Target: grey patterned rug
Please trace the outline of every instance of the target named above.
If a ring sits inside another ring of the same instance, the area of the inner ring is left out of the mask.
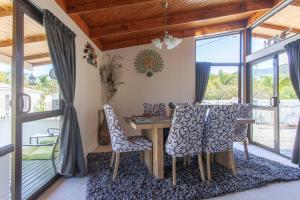
[[[88,177],[87,200],[102,200],[140,199],[206,199],[227,194],[265,186],[270,183],[291,181],[300,179],[300,169],[289,167],[273,161],[250,154],[250,161],[245,160],[241,151],[235,150],[234,154],[237,164],[238,174],[236,178],[230,171],[217,164],[212,164],[212,175],[213,181],[209,182],[201,182],[200,174],[197,163],[197,157],[193,158],[191,166],[184,168],[182,162],[178,159],[177,166],[177,187],[172,189],[172,172],[171,157],[165,155],[165,179],[160,181],[155,179],[148,173],[146,167],[140,161],[138,153],[133,153],[121,154],[121,158],[118,177],[115,183],[112,182],[112,175],[113,171],[109,166],[111,153],[92,153],[88,155]]]

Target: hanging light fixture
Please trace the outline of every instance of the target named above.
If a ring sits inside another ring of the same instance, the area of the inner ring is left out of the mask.
[[[164,16],[164,20],[165,30],[163,35],[161,38],[157,38],[152,40],[152,43],[156,48],[161,49],[164,47],[169,50],[174,48],[178,46],[178,45],[182,43],[182,39],[174,37],[173,36],[168,34],[167,27],[168,11],[167,13],[168,6],[168,2],[166,1],[162,3],[162,5],[165,10]]]

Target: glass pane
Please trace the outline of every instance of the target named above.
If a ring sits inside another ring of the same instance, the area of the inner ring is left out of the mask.
[[[291,157],[292,153],[293,145],[296,133],[297,126],[298,124],[298,120],[300,116],[300,103],[296,95],[291,82],[289,72],[287,53],[279,54],[279,86],[280,108],[279,106],[280,114],[280,153],[285,155]]]
[[[274,73],[273,60],[266,60],[266,61],[256,64],[252,66],[252,85],[253,101],[253,105],[260,106],[270,106],[270,98],[274,96],[274,84],[273,75]]]
[[[40,112],[59,109],[59,93],[57,81],[55,77],[54,71],[52,66],[45,34],[45,30],[43,26],[35,21],[29,17],[25,15],[24,21],[25,25],[24,30],[24,42],[25,40],[24,49],[24,67],[25,65],[24,74],[24,92],[30,96],[31,100],[31,108],[30,112]],[[29,103],[29,99],[24,97],[24,110],[28,110]],[[32,39],[35,41],[30,41]]]
[[[256,142],[260,144],[262,144],[271,148],[274,148],[274,143],[275,139],[274,134],[275,134],[274,129],[274,111],[254,109],[253,112],[253,117],[255,120],[255,124],[253,124],[253,141]]]
[[[295,35],[299,32],[300,25],[299,24],[300,17],[299,12],[300,14],[300,7],[296,6],[289,5],[268,19],[263,23],[256,27],[252,31],[252,53],[257,51],[271,46],[277,43]]]
[[[1,200],[5,200],[10,199],[10,186],[11,164],[10,162],[11,158],[10,154],[8,154],[0,158],[0,194],[0,198]]]
[[[206,104],[226,104],[234,102],[238,102],[238,67],[236,66],[232,67],[224,66],[212,66],[211,68],[209,80],[208,85],[203,103]]]
[[[11,108],[10,104],[11,98],[11,73],[12,41],[12,15],[8,14],[0,17],[0,76],[0,147],[5,146],[11,143]],[[6,0],[0,0],[0,9],[12,9],[12,1]]]
[[[223,63],[240,63],[240,34],[233,34],[235,35],[230,35],[217,37],[206,39],[201,39],[196,41],[196,62],[202,62]]]
[[[45,119],[24,123],[22,129],[22,139],[23,143],[22,146],[22,198],[25,199],[42,187],[53,178],[56,174],[54,163],[57,163],[59,158],[59,146],[55,144],[60,133],[60,117],[52,118]]]

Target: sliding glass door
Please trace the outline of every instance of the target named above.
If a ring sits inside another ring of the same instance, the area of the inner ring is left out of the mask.
[[[289,72],[287,53],[282,52],[251,63],[252,75],[252,102],[254,106],[253,112],[253,116],[255,120],[255,123],[252,127],[252,135],[251,139],[254,143],[278,153],[279,153],[287,157],[291,157],[292,150],[296,132],[298,121],[300,114],[300,104],[297,98],[291,83]]]
[[[28,1],[20,0],[15,0],[13,27],[14,26],[13,36],[12,57],[13,64],[12,67],[12,97],[13,123],[12,125],[15,145],[15,156],[13,160],[13,169],[12,182],[15,183],[12,192],[14,199],[34,199],[38,193],[57,177],[56,165],[58,164],[59,152],[58,140],[60,132],[61,106],[58,86],[54,71],[52,66],[47,43],[45,30],[42,24],[43,17],[42,12]]]
[[[275,73],[276,69],[274,62],[273,57],[256,62],[252,66],[252,102],[254,106],[253,112],[253,116],[255,120],[255,124],[253,126],[253,134],[252,141],[274,150],[276,141],[276,122],[277,106],[275,102],[276,98],[277,98]]]
[[[13,25],[12,26],[13,17],[11,13],[5,12],[1,10],[0,21],[0,27],[1,25],[0,34],[0,200],[9,199],[11,196],[11,186],[12,164],[12,160],[14,145],[13,147],[12,128],[11,130],[12,122],[12,111],[11,107],[12,91],[12,84],[11,80],[12,70],[12,48],[11,44],[12,39]],[[0,8],[6,8],[6,10],[12,10],[13,6],[13,2],[0,0]],[[5,28],[1,26],[6,25]]]

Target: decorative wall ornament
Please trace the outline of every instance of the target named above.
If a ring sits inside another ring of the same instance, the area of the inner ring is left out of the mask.
[[[163,68],[164,62],[163,64],[163,60],[160,54],[157,52],[153,50],[143,50],[136,56],[135,61],[135,67],[137,72],[140,73],[144,73],[149,77],[151,77],[152,76],[154,72],[161,72]]]
[[[87,42],[87,45],[86,43],[83,51],[85,55],[82,57],[87,60],[87,62],[95,67],[97,67],[97,55],[96,55],[94,47],[90,44],[92,43]]]
[[[119,70],[122,66],[120,63],[120,62],[123,58],[122,56],[118,55],[114,55],[111,57],[110,55],[106,55],[110,58],[109,59],[107,64],[103,64],[100,68],[100,74],[102,83],[103,81],[104,86],[107,103],[108,103],[115,94],[117,91],[119,86],[125,83],[118,80],[119,76]]]
[[[119,62],[124,58],[119,55],[115,55],[111,57],[110,55],[107,55],[109,59],[107,64],[103,64],[99,69],[102,83],[103,83],[105,92],[106,102],[107,103],[109,103],[116,93],[120,85],[124,84],[124,82],[119,81],[119,70],[122,66]],[[106,145],[110,143],[110,139],[107,122],[106,117],[103,110],[98,111],[99,118],[98,116],[98,141],[99,145]]]

